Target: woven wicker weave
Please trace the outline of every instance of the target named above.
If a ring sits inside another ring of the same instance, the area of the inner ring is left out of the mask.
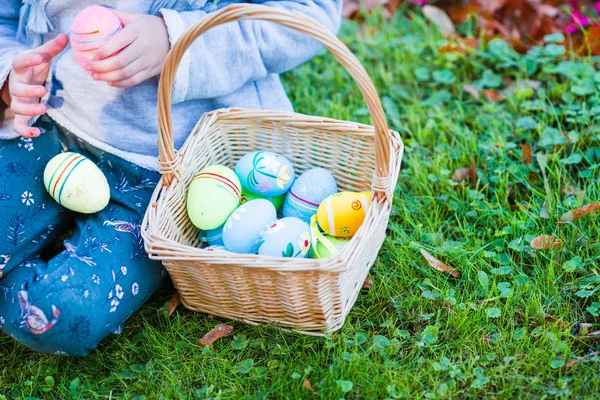
[[[252,324],[269,323],[308,334],[319,335],[339,329],[353,305],[384,240],[395,186],[399,173],[403,150],[402,141],[396,132],[388,131],[386,119],[373,84],[360,62],[336,36],[314,20],[302,14],[258,5],[232,5],[205,17],[182,36],[167,57],[160,81],[158,104],[160,162],[162,177],[153,195],[142,226],[146,249],[152,259],[162,260],[181,296],[182,303],[190,309]],[[171,119],[171,92],[177,68],[184,53],[197,37],[212,27],[229,22],[252,19],[273,21],[313,37],[325,45],[347,70],[359,86],[370,111],[374,127],[361,124],[287,112],[235,109],[223,109],[204,114],[180,150],[174,150]],[[323,260],[274,258],[252,255],[204,251],[198,232],[185,213],[187,188],[198,171],[211,164],[223,164],[232,167],[246,153],[258,150],[272,150],[291,159],[298,174],[312,167],[325,167],[333,173],[340,189],[352,191],[372,190],[374,197],[364,223],[348,245],[332,257]]]

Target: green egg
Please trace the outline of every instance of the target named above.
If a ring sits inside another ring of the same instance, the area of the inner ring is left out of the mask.
[[[312,246],[308,257],[315,259],[319,259],[326,258],[332,255],[332,252],[327,248],[332,246],[338,251],[346,244],[349,242],[350,238],[340,238],[328,235],[325,235],[318,239],[317,244]],[[325,240],[330,245],[323,244]]]
[[[277,212],[281,210],[285,201],[286,194],[274,197],[270,196],[264,196],[253,193],[242,187],[242,192],[241,197],[240,204],[243,204],[249,201],[260,199],[265,199],[271,202],[274,206]]]
[[[220,227],[240,204],[241,189],[241,185],[235,173],[230,168],[219,165],[215,165],[203,169],[196,175],[190,186],[188,191],[186,208],[191,221],[195,226],[203,230],[210,230]]]

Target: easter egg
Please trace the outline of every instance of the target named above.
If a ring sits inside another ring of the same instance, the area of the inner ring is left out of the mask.
[[[284,217],[296,217],[308,223],[309,223],[312,216],[316,214],[320,204],[324,199],[338,191],[334,176],[328,170],[321,168],[313,168],[300,175],[294,182],[286,196],[283,211]]]
[[[203,241],[207,243],[211,246],[216,246],[220,245],[221,246],[223,245],[222,234],[223,226],[210,230],[202,231],[200,238]]]
[[[92,214],[100,211],[108,205],[110,198],[110,189],[105,174],[90,160],[81,154],[66,152],[56,156],[49,161],[44,170],[44,184],[48,192],[53,199],[66,208],[73,211],[86,214]]]
[[[210,252],[218,251],[229,252],[227,248],[222,245],[214,245],[204,248],[205,251],[212,251]]]
[[[240,204],[244,204],[249,201],[259,199],[265,199],[271,202],[275,207],[278,212],[281,210],[285,200],[285,195],[278,196],[272,197],[274,196],[264,196],[253,193],[247,190],[246,188],[242,187],[242,192],[240,202]]]
[[[247,154],[238,161],[235,167],[235,171],[240,180],[242,186],[250,192],[264,196],[280,196],[287,192],[293,183],[295,175],[292,163],[286,158],[276,153],[265,151],[260,151]]]
[[[319,259],[326,258],[334,254],[347,244],[350,239],[348,238],[340,238],[328,235],[324,235],[318,241],[317,239],[316,245],[311,246],[309,257],[315,259]]]
[[[247,202],[236,209],[227,220],[223,229],[223,233],[222,237],[225,247],[230,251],[236,253],[243,253],[253,254],[257,253],[262,233],[277,220],[275,208],[272,203],[264,199],[258,199]]]
[[[328,197],[322,202],[318,209],[317,216],[317,221],[322,230],[330,235],[340,237],[352,237],[360,227],[364,220],[370,203],[370,192],[341,192]]]
[[[90,66],[91,62],[98,60],[97,50],[123,29],[122,22],[116,13],[112,10],[108,8],[99,6],[90,6],[81,11],[75,18],[71,26],[70,41],[76,60],[87,74],[91,75],[92,71]]]
[[[186,208],[191,221],[197,227],[203,230],[210,230],[215,229],[224,224],[227,219],[231,214],[239,205],[241,190],[241,185],[236,175],[230,168],[219,165],[214,165],[203,169],[195,176],[190,186],[188,191]]]
[[[269,227],[263,235],[262,240],[257,254],[261,255],[274,257],[297,258],[303,258],[307,256],[310,248],[310,229],[309,224],[295,217],[287,217],[277,221]]]

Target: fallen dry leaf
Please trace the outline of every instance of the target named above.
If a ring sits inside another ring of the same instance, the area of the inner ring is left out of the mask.
[[[370,289],[372,286],[372,281],[370,277],[368,275],[367,277],[363,283],[362,286],[363,289]]]
[[[455,181],[460,182],[464,181],[468,178],[469,178],[471,173],[471,169],[470,168],[462,167],[464,168],[459,168],[453,173],[452,178]]]
[[[584,340],[600,340],[600,331],[594,331],[596,332],[592,332],[587,335],[579,337],[579,339]]]
[[[464,91],[468,93],[472,96],[477,99],[480,97],[480,89],[473,85],[467,84],[463,84],[463,86],[462,87]]]
[[[597,203],[592,203],[566,213],[561,216],[560,221],[562,223],[567,223],[575,221],[590,213],[600,210],[600,202],[595,202]]]
[[[168,307],[168,317],[170,318],[180,304],[180,296],[178,292],[175,292],[172,296],[169,302]]]
[[[314,392],[314,390],[311,385],[308,379],[305,379],[303,383],[303,387],[312,392]]]
[[[423,249],[420,249],[421,253],[430,265],[435,269],[439,271],[449,273],[455,277],[459,277],[460,273],[451,267],[445,264],[433,257],[433,256]]]
[[[505,99],[506,98],[496,91],[485,89],[487,90],[482,90],[482,92],[485,96],[488,101],[495,102],[501,102],[505,100]]]
[[[565,369],[576,366],[578,364],[585,359],[588,358],[595,356],[600,355],[600,351],[596,351],[596,352],[591,353],[582,357],[580,357],[576,359],[570,361],[564,365],[563,369]]]
[[[477,182],[477,171],[475,165],[474,159],[472,157],[470,160],[470,166],[471,164],[469,177],[472,184],[473,185],[475,185]]]
[[[562,245],[561,240],[551,235],[541,235],[533,239],[532,239],[530,244],[533,248],[538,250],[547,249],[560,249]]]
[[[465,38],[457,37],[455,38],[449,38],[448,43],[442,46],[438,49],[440,53],[472,54],[480,47],[480,43],[479,39],[471,38]]]
[[[577,336],[584,336],[588,334],[589,328],[590,328],[594,325],[590,323],[579,323],[578,331]]]
[[[443,36],[450,37],[456,34],[455,28],[453,23],[447,13],[441,9],[437,7],[429,5],[422,6],[422,12],[425,17],[431,22],[438,27]]]
[[[525,143],[522,148],[521,154],[522,158],[526,161],[527,164],[533,164],[532,154],[532,150],[531,146],[527,143]]]
[[[555,323],[559,326],[564,328],[565,326],[566,328],[570,327],[570,324],[564,321],[558,319],[549,315],[546,315],[545,317],[545,321],[551,323]]]
[[[229,325],[222,324],[218,324],[210,331],[202,337],[199,341],[199,346],[204,347],[208,346],[212,344],[219,339],[232,333],[233,331],[233,327]]]

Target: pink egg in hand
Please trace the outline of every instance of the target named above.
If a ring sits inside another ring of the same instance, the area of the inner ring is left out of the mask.
[[[115,12],[111,9],[99,6],[90,6],[79,13],[75,18],[71,27],[70,40],[77,61],[86,73],[91,74],[91,70],[90,63],[97,60],[97,50],[105,44],[108,40],[116,35],[123,27],[121,20]]]

